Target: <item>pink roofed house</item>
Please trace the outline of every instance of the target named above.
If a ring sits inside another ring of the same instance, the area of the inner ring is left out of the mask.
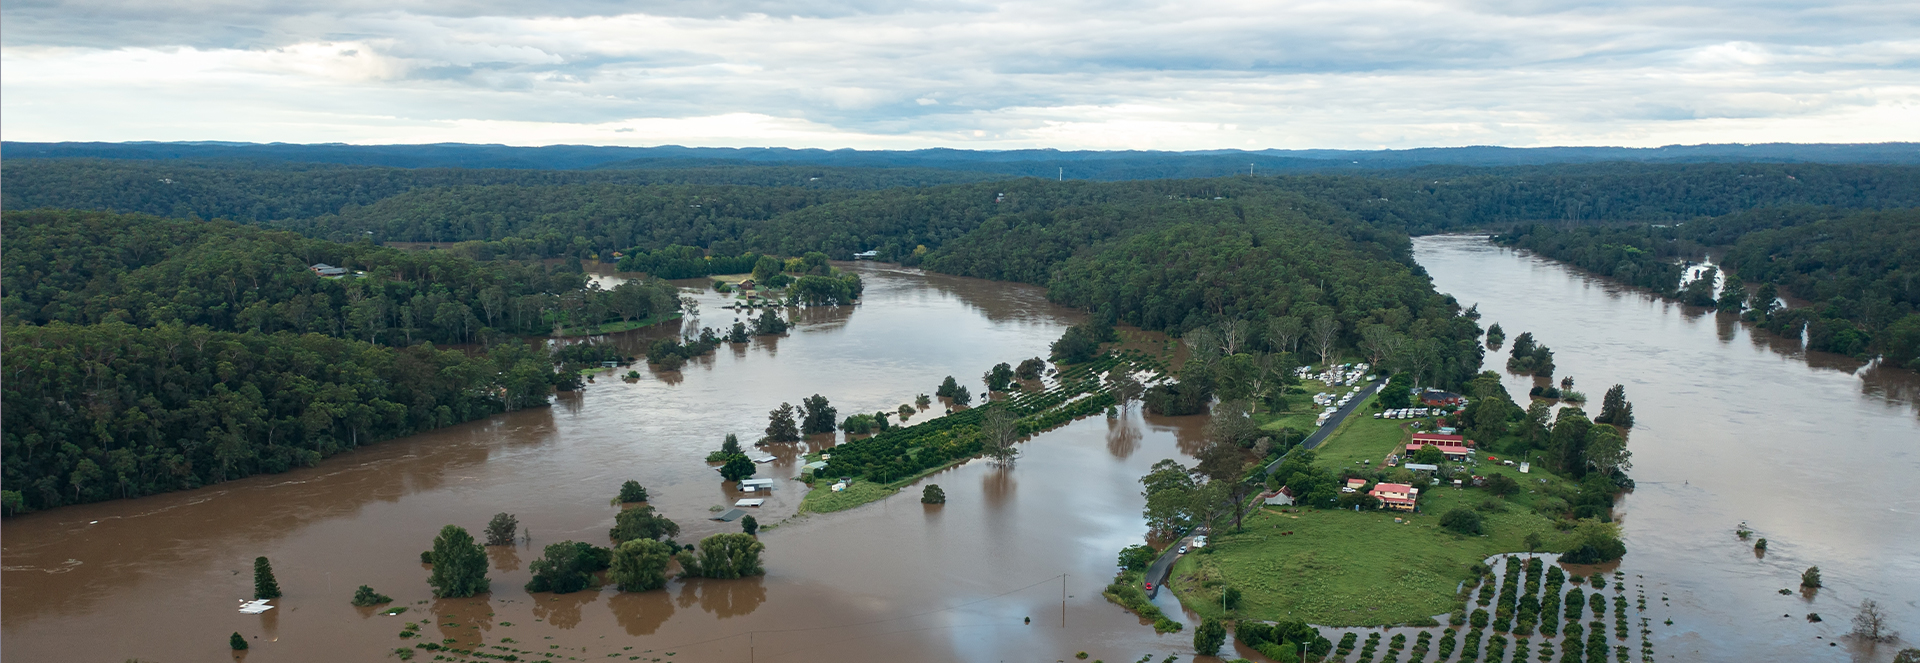
[[[1351,478],[1346,481],[1346,485],[1342,489],[1343,492],[1357,492],[1364,487],[1367,482],[1365,479],[1357,478]]]
[[[1418,489],[1407,484],[1387,483],[1379,483],[1369,492],[1370,496],[1380,500],[1386,508],[1405,511],[1413,511],[1418,495]]]

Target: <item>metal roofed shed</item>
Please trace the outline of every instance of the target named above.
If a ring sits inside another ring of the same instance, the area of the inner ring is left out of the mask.
[[[239,612],[246,614],[260,614],[272,609],[276,606],[269,605],[269,599],[258,599],[260,600],[246,601],[242,602],[239,608]]]
[[[732,522],[746,515],[746,512],[738,508],[733,508],[717,516],[712,517],[711,520],[726,522]]]
[[[736,501],[734,507],[759,507],[763,505],[766,500],[757,498],[743,498]]]

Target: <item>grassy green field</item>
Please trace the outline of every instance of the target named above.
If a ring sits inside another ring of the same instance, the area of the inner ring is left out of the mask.
[[[1358,466],[1357,461],[1371,460],[1371,467],[1380,467],[1386,456],[1403,447],[1411,435],[1406,425],[1411,422],[1404,420],[1374,419],[1371,414],[1378,411],[1372,406],[1378,395],[1372,397],[1343,422],[1340,428],[1315,450],[1320,465],[1336,470]]]
[[[1566,480],[1539,471],[1522,475],[1513,468],[1483,462],[1474,469],[1479,475],[1507,474],[1521,484],[1520,492],[1501,499],[1483,490],[1434,486],[1422,490],[1421,513],[1300,509],[1262,509],[1247,519],[1243,532],[1222,531],[1212,537],[1206,553],[1187,554],[1176,564],[1170,586],[1187,606],[1205,616],[1266,620],[1299,619],[1323,626],[1379,626],[1418,623],[1459,607],[1455,589],[1460,581],[1473,577],[1470,568],[1491,555],[1527,550],[1526,535],[1538,533],[1544,550],[1559,550],[1572,542],[1570,536],[1557,530],[1552,520],[1533,511],[1534,500],[1544,497],[1542,480],[1562,483]],[[1374,467],[1404,439],[1403,421],[1372,419],[1370,406],[1357,412],[1318,452],[1317,463],[1336,472],[1361,459],[1372,459]],[[1483,513],[1486,535],[1466,537],[1438,527],[1439,515],[1456,508],[1478,508]],[[1229,615],[1220,608],[1221,592],[1230,585],[1243,591],[1242,606]]]
[[[846,490],[837,492],[831,490],[831,481],[816,481],[816,486],[805,496],[799,509],[800,513],[829,513],[848,509],[891,496],[899,491],[899,483],[889,484],[880,484],[862,480],[849,485]]]
[[[1308,433],[1316,429],[1315,423],[1321,408],[1313,403],[1311,399],[1314,395],[1328,391],[1344,393],[1352,387],[1328,387],[1319,380],[1308,379],[1295,386],[1306,391],[1306,395],[1293,395],[1288,397],[1291,406],[1288,412],[1276,414],[1265,412],[1254,413],[1255,420],[1264,430],[1277,431],[1284,427]]]

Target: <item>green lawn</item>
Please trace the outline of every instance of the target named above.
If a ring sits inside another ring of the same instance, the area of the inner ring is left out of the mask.
[[[1220,592],[1232,585],[1243,591],[1243,605],[1231,617],[1263,620],[1300,619],[1323,626],[1379,626],[1416,623],[1451,611],[1461,605],[1453,592],[1460,581],[1471,578],[1470,568],[1491,555],[1528,550],[1524,540],[1528,533],[1539,533],[1545,550],[1562,550],[1572,540],[1555,528],[1552,520],[1531,510],[1535,499],[1541,496],[1542,480],[1564,484],[1565,479],[1539,471],[1522,475],[1515,469],[1483,461],[1474,471],[1479,475],[1507,474],[1521,484],[1520,492],[1503,499],[1482,490],[1434,486],[1422,489],[1421,513],[1296,509],[1290,514],[1264,508],[1248,518],[1243,532],[1223,531],[1211,538],[1207,553],[1186,555],[1176,564],[1170,586],[1188,607],[1208,617],[1221,617]],[[1370,405],[1358,411],[1317,451],[1319,464],[1337,472],[1361,459],[1374,459],[1374,467],[1405,438],[1404,421],[1372,419]],[[1454,508],[1481,508],[1487,534],[1465,537],[1438,527],[1439,516]]]
[[[1345,392],[1352,387],[1330,388],[1318,380],[1308,379],[1295,386],[1306,391],[1305,395],[1293,395],[1288,397],[1290,408],[1288,412],[1276,414],[1265,412],[1256,413],[1254,417],[1264,430],[1277,431],[1284,427],[1290,428],[1310,434],[1316,428],[1315,423],[1321,408],[1312,402],[1312,397],[1322,392],[1333,391]]]
[[[898,484],[880,484],[863,480],[856,481],[843,491],[835,492],[830,489],[832,482],[821,480],[816,482],[816,486],[804,497],[799,510],[802,513],[827,513],[844,510],[891,496],[899,491]]]
[[[1379,411],[1372,406],[1378,395],[1372,397],[1344,421],[1339,429],[1315,450],[1318,460],[1316,464],[1337,470],[1356,465],[1356,461],[1372,460],[1372,467],[1380,467],[1387,455],[1404,447],[1411,433],[1404,427],[1411,422],[1405,420],[1373,419],[1372,414]]]
[[[1548,519],[1513,503],[1504,513],[1484,513],[1487,536],[1463,536],[1438,528],[1438,514],[1455,507],[1476,504],[1489,497],[1484,491],[1434,487],[1422,500],[1429,512],[1409,515],[1383,511],[1360,512],[1301,509],[1289,514],[1263,510],[1248,519],[1243,532],[1222,531],[1210,539],[1211,553],[1185,555],[1176,565],[1170,586],[1188,607],[1207,617],[1221,617],[1220,593],[1227,585],[1241,588],[1244,602],[1232,617],[1264,620],[1299,619],[1324,626],[1377,626],[1413,623],[1452,611],[1461,604],[1453,592],[1460,581],[1471,578],[1470,567],[1492,555],[1526,550],[1523,538],[1530,532],[1540,533],[1549,549],[1568,543]]]

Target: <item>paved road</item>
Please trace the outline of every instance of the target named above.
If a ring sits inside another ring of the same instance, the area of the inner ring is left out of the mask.
[[[1342,424],[1348,416],[1360,408],[1363,403],[1385,385],[1385,378],[1376,380],[1368,385],[1344,406],[1337,410],[1327,423],[1319,428],[1302,442],[1300,448],[1311,450],[1317,447]],[[1275,471],[1284,459],[1284,454],[1281,459],[1277,459],[1266,468],[1266,473],[1270,474]]]
[[[1317,447],[1372,395],[1382,388],[1386,381],[1382,378],[1370,383],[1343,406],[1322,426],[1301,443],[1300,448],[1312,449]],[[1184,533],[1154,560],[1144,576],[1145,581],[1153,582],[1153,589],[1146,592],[1150,599],[1155,597],[1162,586],[1173,564],[1179,556],[1178,548],[1190,540]],[[1284,459],[1284,455],[1265,468],[1265,473],[1272,474]],[[1256,500],[1249,508],[1258,508],[1260,501]]]
[[[1170,571],[1171,567],[1180,555],[1179,548],[1189,542],[1191,532],[1180,536],[1152,563],[1144,576],[1144,580],[1153,583],[1153,588],[1145,592],[1150,599],[1156,597]]]

